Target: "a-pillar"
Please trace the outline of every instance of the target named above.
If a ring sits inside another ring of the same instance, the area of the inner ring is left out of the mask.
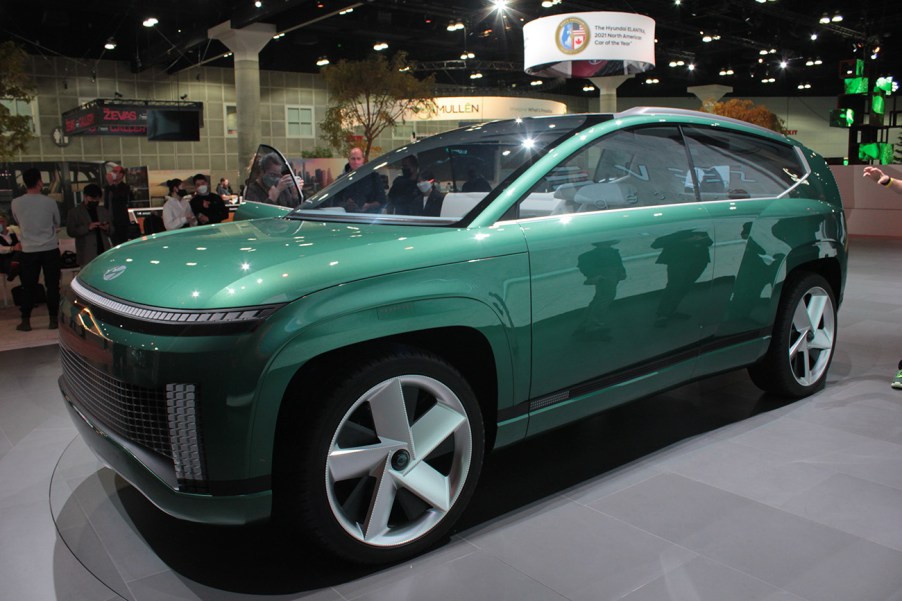
[[[633,77],[633,75],[616,75],[614,76],[600,77],[590,78],[590,80],[600,91],[599,104],[598,113],[617,113],[617,88],[627,80]]]
[[[246,166],[254,155],[261,140],[260,97],[259,53],[273,37],[277,31],[274,25],[265,23],[255,23],[240,29],[231,29],[230,22],[226,21],[208,30],[208,36],[212,39],[217,39],[223,42],[233,54],[236,96],[238,147],[238,165],[240,170]]]

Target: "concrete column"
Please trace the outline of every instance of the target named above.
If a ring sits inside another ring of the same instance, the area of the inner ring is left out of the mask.
[[[226,21],[208,30],[208,36],[212,39],[219,39],[233,52],[237,113],[238,143],[238,165],[240,172],[245,169],[261,142],[260,95],[259,53],[273,37],[276,32],[275,25],[264,23],[255,23],[239,30],[232,29],[230,22]]]
[[[598,112],[603,113],[617,113],[617,88],[630,78],[634,77],[634,75],[616,75],[614,76],[600,77],[590,78],[590,80],[600,91],[599,105]]]
[[[714,104],[718,102],[723,96],[733,91],[733,87],[716,84],[710,84],[708,85],[692,86],[687,88],[687,91],[697,96],[701,103],[702,109],[709,113]]]

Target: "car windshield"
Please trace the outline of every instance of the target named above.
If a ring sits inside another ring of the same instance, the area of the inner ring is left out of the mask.
[[[432,136],[390,152],[342,176],[332,184],[302,202],[287,218],[402,224],[437,225],[454,224],[495,197],[509,179],[527,167],[563,137],[584,126],[587,121],[586,115],[564,115],[482,123]]]

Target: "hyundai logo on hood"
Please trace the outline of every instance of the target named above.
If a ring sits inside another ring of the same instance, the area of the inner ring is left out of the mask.
[[[120,276],[127,269],[127,265],[118,265],[120,266],[113,267],[105,271],[102,278],[106,281],[112,280]]]

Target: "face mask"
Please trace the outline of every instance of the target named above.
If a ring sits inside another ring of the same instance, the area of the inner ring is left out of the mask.
[[[263,182],[268,189],[278,184],[281,178],[280,175],[267,174],[262,177]]]
[[[180,197],[184,197],[188,195],[188,193],[186,190],[180,189],[181,190],[177,190],[177,195]]]
[[[199,195],[205,195],[209,192],[209,187],[206,185],[199,185],[196,190]]]
[[[425,194],[425,193],[429,192],[432,187],[432,182],[428,181],[422,181],[417,183],[417,186],[421,193]]]

